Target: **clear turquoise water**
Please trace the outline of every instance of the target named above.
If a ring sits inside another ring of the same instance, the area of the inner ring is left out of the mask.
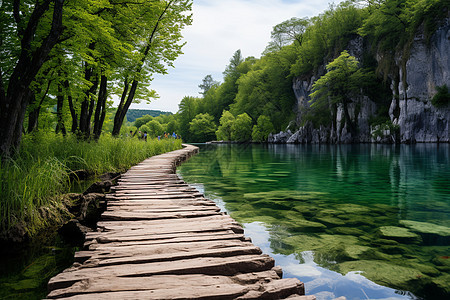
[[[450,145],[423,144],[405,145],[251,145],[200,145],[200,153],[178,169],[179,174],[189,183],[197,187],[245,227],[246,234],[266,253],[270,254],[283,269],[285,277],[297,277],[305,283],[307,294],[314,294],[320,299],[333,299],[344,295],[348,299],[450,299]]]

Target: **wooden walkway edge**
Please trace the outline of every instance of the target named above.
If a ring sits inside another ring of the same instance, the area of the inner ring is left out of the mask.
[[[233,219],[220,211],[213,201],[206,199],[203,195],[180,179],[176,174],[176,166],[198,152],[198,148],[190,145],[184,145],[183,149],[152,157],[133,167],[122,176],[114,190],[114,194],[108,195],[108,208],[102,215],[102,219],[98,224],[98,231],[86,234],[85,250],[76,253],[74,265],[52,278],[48,284],[48,299],[247,299],[293,299],[314,300],[315,296],[304,296],[304,286],[297,278],[281,279],[281,268],[274,266],[274,259],[264,254],[243,235],[243,228]]]

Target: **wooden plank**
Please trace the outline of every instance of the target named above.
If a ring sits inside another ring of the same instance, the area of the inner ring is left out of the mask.
[[[98,243],[122,242],[131,241],[153,241],[153,243],[164,243],[207,240],[224,239],[238,239],[243,240],[246,238],[241,234],[235,234],[232,230],[227,230],[211,232],[205,232],[205,231],[194,233],[179,233],[157,234],[148,235],[145,231],[134,230],[130,231],[103,232],[99,233],[95,232],[90,232],[85,236],[87,241],[95,239]]]
[[[137,277],[157,275],[172,274],[178,275],[187,274],[221,275],[230,276],[240,273],[257,272],[270,270],[274,265],[274,259],[266,255],[244,255],[242,256],[228,257],[224,258],[218,257],[197,258],[191,259],[163,262],[136,264],[127,264],[116,266],[78,268],[74,267],[68,272],[64,272],[57,275],[51,279],[48,284],[49,290],[68,287],[78,281],[90,278],[109,277]]]
[[[153,299],[177,299],[180,295],[180,290],[184,291],[183,295],[184,299],[199,299],[212,296],[219,297],[218,299],[232,299],[246,294],[250,290],[258,290],[261,286],[246,287],[247,284],[255,285],[262,280],[279,279],[275,271],[271,270],[266,272],[252,273],[248,276],[252,280],[244,281],[240,281],[238,277],[195,275],[180,275],[176,276],[170,275],[161,275],[149,277],[125,278],[115,278],[115,281],[108,278],[92,278],[79,282],[68,288],[55,291],[49,294],[49,298],[57,298],[75,296],[81,289],[85,295],[94,298],[94,294],[101,294],[98,296],[107,296],[103,293],[119,292],[138,291],[154,291],[153,293],[144,293],[140,296],[148,295]],[[154,292],[161,293],[163,288],[171,292],[157,295]],[[215,287],[214,294],[211,294],[210,287]]]
[[[102,220],[114,220],[118,221],[125,220],[133,221],[134,220],[154,220],[169,219],[192,218],[199,217],[217,215],[221,213],[213,210],[185,211],[171,212],[149,212],[141,211],[137,212],[123,211],[105,211],[102,215]]]
[[[194,205],[188,206],[183,206],[179,205],[175,206],[159,205],[160,206],[153,205],[155,206],[147,205],[117,205],[108,207],[106,211],[139,211],[145,213],[165,213],[171,212],[178,213],[176,212],[195,211],[210,211],[219,212],[221,209],[216,206],[210,206],[212,205],[204,206],[199,206],[201,205],[195,206]]]

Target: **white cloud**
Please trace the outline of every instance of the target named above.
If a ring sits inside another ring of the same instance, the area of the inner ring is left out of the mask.
[[[184,96],[199,96],[199,90],[198,86],[206,75],[211,74],[215,80],[221,81],[223,72],[233,53],[240,48],[244,57],[251,56],[259,57],[270,40],[270,34],[273,26],[293,17],[310,17],[321,14],[333,0],[228,0],[194,0],[193,11],[193,25],[186,28],[183,32],[184,39],[187,43],[183,49],[184,54],[175,61],[175,69],[170,69],[168,74],[163,76],[157,75],[151,86],[162,97],[149,104],[132,105],[131,108],[137,108],[156,109],[175,112],[178,110],[178,104]]]

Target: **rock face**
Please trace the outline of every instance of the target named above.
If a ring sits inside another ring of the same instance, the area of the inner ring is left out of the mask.
[[[396,59],[399,70],[399,84],[391,83],[392,97],[389,113],[392,123],[392,127],[370,127],[370,118],[376,115],[378,108],[376,103],[367,97],[357,97],[349,106],[350,116],[357,125],[357,133],[352,136],[344,119],[343,106],[337,106],[331,126],[322,126],[316,129],[308,122],[295,133],[283,132],[270,136],[268,141],[274,143],[347,143],[358,142],[362,143],[379,142],[387,143],[400,142],[404,143],[427,142],[450,142],[449,128],[450,118],[450,106],[438,108],[432,105],[431,100],[436,93],[436,87],[445,85],[450,86],[450,19],[447,18],[432,36],[430,42],[427,42],[422,30],[419,29],[414,39],[404,71],[402,71],[401,56]],[[293,82],[293,89],[297,99],[297,124],[303,123],[304,112],[308,110],[310,106],[309,101],[313,83],[326,72],[323,66],[311,78],[295,78]],[[364,54],[363,40],[360,36],[350,41],[347,48],[350,54],[360,60]]]
[[[400,126],[400,138],[401,142],[449,142],[450,107],[436,109],[429,100],[436,94],[436,86],[450,85],[450,19],[447,19],[445,23],[437,30],[431,39],[430,46],[427,45],[423,33],[419,31],[416,35],[411,51],[410,57],[406,64],[406,74],[400,73],[400,83],[406,78],[406,90],[402,83],[399,84],[400,108],[400,116],[397,118],[391,114],[391,120]],[[393,100],[391,106],[391,112],[396,105],[396,101]]]

